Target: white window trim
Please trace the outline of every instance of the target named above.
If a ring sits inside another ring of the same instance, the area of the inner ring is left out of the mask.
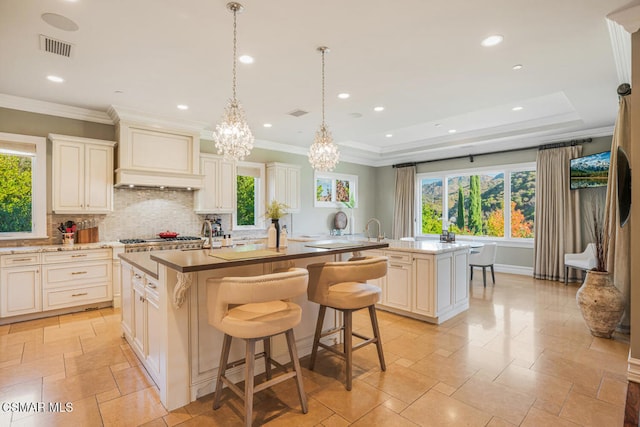
[[[259,181],[256,190],[255,202],[256,206],[256,225],[237,225],[237,205],[233,217],[233,221],[232,230],[263,230],[265,227],[265,217],[264,219],[266,203],[265,201],[266,193],[266,173],[265,164],[254,162],[238,162],[236,167],[241,167],[259,170]]]
[[[31,233],[18,232],[10,233],[0,233],[0,240],[37,239],[48,238],[46,218],[46,190],[47,186],[46,177],[46,138],[25,135],[5,133],[0,133],[0,139],[12,143],[22,143],[35,145],[36,149],[36,155],[32,162],[32,218],[33,224]]]
[[[505,183],[510,180],[512,172],[532,171],[536,171],[536,162],[527,162],[525,163],[518,163],[461,169],[453,170],[429,172],[416,174],[415,195],[415,201],[421,200],[421,188],[420,184],[422,179],[437,178],[443,179],[443,186],[445,186],[448,179],[453,176],[483,174],[489,172],[505,172]],[[525,247],[534,247],[534,238],[517,238],[505,237],[457,235],[456,239],[460,241],[471,241],[496,242],[502,246]],[[430,237],[437,238],[439,234],[421,234],[421,228],[422,208],[421,203],[416,203],[415,222],[414,236]],[[505,209],[505,224],[510,224],[510,209]],[[508,192],[509,200],[511,200],[510,187],[505,185],[505,199]],[[447,212],[443,208],[443,215]],[[443,190],[443,199],[446,193]]]

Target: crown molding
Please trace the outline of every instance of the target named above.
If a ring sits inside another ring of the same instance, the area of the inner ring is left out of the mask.
[[[612,46],[613,53],[618,77],[618,83],[621,84],[626,83],[631,84],[631,60],[632,56],[631,35],[619,24],[609,19],[606,19]]]
[[[630,5],[624,7],[607,15],[606,18],[616,22],[624,28],[628,32],[632,34],[636,32],[640,29],[640,2],[636,0]]]
[[[168,118],[154,116],[142,111],[126,107],[115,105],[110,105],[107,111],[108,116],[110,117],[114,124],[121,121],[145,126],[149,126],[162,129],[173,130],[182,130],[197,134],[201,134],[208,123],[184,120],[176,120]]]
[[[114,124],[113,120],[104,112],[60,104],[4,94],[0,94],[0,107],[11,109],[72,119],[111,125]]]

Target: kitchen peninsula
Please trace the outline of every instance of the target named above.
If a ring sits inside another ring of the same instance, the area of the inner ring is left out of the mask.
[[[346,260],[353,254],[380,255],[389,257],[388,275],[376,281],[383,291],[379,308],[418,318],[434,323],[439,323],[468,308],[468,245],[433,242],[366,241],[327,240],[306,242],[289,241],[289,246],[278,251],[254,244],[211,250],[160,251],[122,254],[122,326],[124,334],[158,386],[162,403],[171,411],[213,391],[223,335],[208,323],[206,292],[206,280],[215,277],[260,275],[291,267],[305,267],[311,263]],[[305,294],[295,301],[303,310],[302,321],[295,329],[299,356],[310,354],[318,309],[318,305],[307,301]],[[276,360],[288,362],[286,342],[275,337],[271,349]],[[330,310],[325,320],[325,328],[338,325],[338,314]],[[230,360],[236,360],[244,357],[244,346],[233,345]],[[231,376],[240,382],[242,372],[239,368]],[[338,335],[328,338],[329,343],[338,343]],[[259,363],[256,369],[264,369]]]

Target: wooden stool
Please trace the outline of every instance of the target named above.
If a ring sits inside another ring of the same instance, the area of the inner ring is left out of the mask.
[[[300,268],[293,268],[284,272],[252,277],[230,277],[207,280],[207,290],[208,320],[210,324],[224,333],[224,338],[216,384],[213,408],[219,409],[223,383],[244,401],[245,425],[250,426],[252,421],[253,394],[288,379],[295,377],[303,414],[308,412],[307,404],[294,337],[293,328],[300,323],[302,310],[300,306],[286,300],[306,293],[308,281],[308,271]],[[293,372],[287,372],[285,368],[270,357],[270,337],[285,333],[289,352],[293,365]],[[233,337],[244,339],[246,343],[246,353],[244,361],[228,362],[231,343]],[[243,391],[225,376],[226,369],[245,364],[245,386]],[[254,387],[254,364],[257,357],[265,357],[266,381]],[[272,378],[271,365],[285,369],[285,373]],[[255,343],[261,339],[264,343],[264,352],[255,355]]]

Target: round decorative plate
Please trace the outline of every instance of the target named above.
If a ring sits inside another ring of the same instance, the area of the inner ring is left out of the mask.
[[[340,211],[335,214],[334,221],[334,227],[341,230],[346,228],[348,221],[347,216],[344,212]]]

